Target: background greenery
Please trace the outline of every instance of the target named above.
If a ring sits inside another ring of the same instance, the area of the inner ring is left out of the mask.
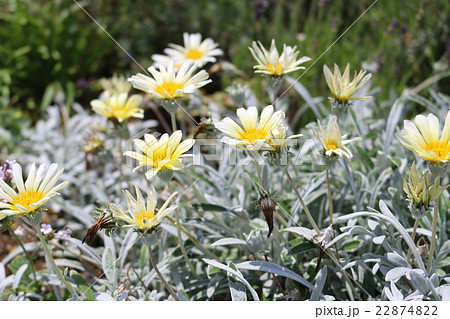
[[[450,55],[450,4],[446,1],[392,1],[380,0],[327,51],[331,44],[372,4],[373,0],[355,1],[302,0],[296,1],[284,1],[198,0],[194,1],[164,0],[147,1],[101,0],[101,1],[78,1],[137,62],[146,68],[152,63],[150,55],[162,52],[168,43],[182,43],[182,32],[199,32],[205,37],[212,37],[226,53],[222,59],[231,62],[248,76],[253,76],[252,67],[254,62],[247,48],[253,40],[260,40],[267,46],[274,37],[280,49],[284,43],[298,46],[302,55],[307,55],[313,59],[308,66],[321,57],[301,79],[314,96],[328,96],[327,88],[321,71],[323,64],[331,65],[335,62],[342,66],[348,62],[356,69],[363,66],[373,73],[373,87],[379,87],[382,100],[398,95],[406,86],[414,86],[434,74],[448,70]],[[14,133],[20,132],[20,127],[37,120],[56,97],[70,105],[75,100],[87,107],[91,99],[97,96],[96,80],[115,72],[129,74],[142,70],[79,7],[75,2],[66,0],[0,0],[0,126]],[[214,75],[214,83],[209,86],[209,94],[222,90],[235,79],[220,71]],[[450,83],[444,79],[435,89],[443,91]],[[254,81],[260,81],[261,77],[254,77]],[[306,117],[303,124],[312,119]]]

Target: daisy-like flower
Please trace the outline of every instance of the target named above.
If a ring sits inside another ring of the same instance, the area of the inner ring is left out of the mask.
[[[335,100],[339,103],[347,104],[349,100],[363,100],[371,98],[371,96],[359,97],[352,95],[360,88],[371,78],[372,74],[366,74],[366,72],[362,70],[358,73],[355,72],[354,78],[350,82],[350,64],[348,63],[343,74],[341,75],[339,68],[335,63],[334,66],[334,75],[330,70],[325,64],[323,68],[326,81],[329,88]]]
[[[173,60],[166,69],[164,66],[160,66],[158,71],[153,67],[149,67],[148,70],[151,73],[152,77],[147,76],[140,73],[129,78],[129,80],[135,88],[151,94],[159,99],[172,99],[185,96],[187,94],[192,93],[197,89],[211,82],[206,71],[202,70],[193,75],[197,68],[195,65],[183,64],[178,71],[175,70]]]
[[[13,181],[17,188],[17,192],[2,180],[0,180],[0,215],[16,215],[29,214],[36,211],[52,197],[59,194],[57,192],[67,186],[68,182],[66,181],[55,186],[64,169],[58,170],[58,164],[51,164],[48,170],[44,177],[45,165],[41,165],[36,171],[36,166],[34,163],[29,172],[26,182],[24,183],[22,175],[22,167],[16,162],[13,166]]]
[[[197,67],[201,67],[207,63],[216,61],[215,57],[223,54],[222,50],[217,48],[218,44],[208,37],[202,41],[202,37],[200,33],[192,34],[184,33],[183,35],[184,43],[184,47],[176,44],[169,44],[169,48],[167,48],[163,51],[167,54],[168,58],[176,62],[176,64],[190,63],[196,65]],[[152,58],[156,63],[168,61],[160,55],[153,55]]]
[[[307,61],[312,60],[308,57],[304,56],[297,60],[297,57],[299,53],[296,46],[292,47],[284,45],[282,54],[280,55],[275,45],[275,41],[273,38],[269,51],[267,51],[261,43],[253,41],[252,45],[249,49],[252,55],[258,63],[258,64],[253,67],[258,70],[254,73],[261,73],[274,76],[278,76],[292,72],[300,69],[304,69],[306,68],[299,65]]]
[[[320,132],[318,132],[311,126],[314,134],[322,146],[324,151],[324,154],[327,158],[340,157],[344,156],[350,159],[353,156],[349,149],[344,146],[349,143],[354,141],[361,140],[361,138],[356,138],[348,140],[343,140],[339,127],[336,116],[332,116],[329,122],[325,131],[323,129],[319,120],[318,121]]]
[[[158,141],[152,134],[145,134],[144,137],[145,141],[139,139],[135,139],[134,142],[141,152],[143,154],[131,151],[126,152],[123,154],[135,159],[139,162],[138,166],[133,170],[136,170],[143,166],[147,166],[150,168],[145,174],[148,180],[160,171],[171,170],[171,171],[183,169],[182,157],[193,157],[193,154],[185,154],[194,144],[196,140],[190,139],[181,142],[182,132],[179,130],[170,135],[164,133]]]
[[[100,83],[104,91],[108,91],[112,95],[118,95],[122,93],[127,93],[130,91],[131,87],[125,76],[114,74],[113,77],[108,79],[104,78],[100,80]]]
[[[304,135],[300,134],[299,134],[288,136],[287,135],[288,126],[286,125],[284,121],[281,121],[281,122],[277,128],[271,133],[271,136],[269,140],[269,144],[273,149],[276,152],[280,152],[284,149],[285,149],[288,143],[291,139],[299,138],[300,137]]]
[[[143,118],[144,116],[143,110],[139,107],[143,100],[141,96],[137,94],[133,95],[128,98],[128,93],[124,93],[113,95],[108,91],[104,91],[101,95],[99,99],[94,100],[90,103],[93,109],[97,114],[110,118],[114,119],[120,122],[120,123],[132,117],[139,118]]]
[[[129,191],[125,190],[124,193],[126,194],[128,210],[123,212],[116,204],[110,204],[110,207],[113,217],[118,220],[126,223],[123,227],[130,228],[135,228],[139,230],[146,231],[151,230],[160,224],[164,217],[165,217],[178,207],[175,205],[168,207],[170,202],[177,194],[177,192],[172,193],[160,209],[155,209],[157,202],[157,193],[152,186],[147,193],[147,200],[145,200],[139,188],[135,185],[136,195],[136,199],[131,195]]]
[[[154,62],[154,66],[159,68],[162,66],[166,68],[172,63],[174,64],[174,68],[175,70],[179,70],[183,63],[183,62],[176,60],[172,57],[165,55],[157,54],[151,55]]]
[[[258,112],[256,107],[240,108],[237,111],[237,115],[242,125],[242,127],[238,125],[235,121],[228,117],[215,124],[216,128],[231,137],[232,139],[226,136],[222,138],[222,142],[232,145],[235,145],[242,149],[251,150],[273,150],[272,146],[269,143],[273,133],[277,130],[284,117],[284,111],[278,111],[274,113],[274,109],[272,105],[269,105],[264,108],[258,122]]]
[[[443,130],[440,139],[440,124],[438,119],[435,115],[430,114],[426,117],[422,115],[416,115],[414,122],[407,120],[404,121],[404,128],[398,135],[400,141],[403,146],[417,154],[423,159],[432,163],[442,165],[448,163],[450,160],[450,110],[447,114]]]

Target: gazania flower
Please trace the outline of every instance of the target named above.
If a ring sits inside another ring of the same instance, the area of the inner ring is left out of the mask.
[[[136,152],[128,151],[123,154],[135,159],[140,163],[138,165],[134,170],[147,165],[150,169],[145,174],[148,180],[160,171],[169,170],[179,170],[185,167],[182,162],[182,157],[193,157],[193,154],[183,154],[186,152],[192,147],[195,142],[193,139],[188,139],[182,142],[181,143],[182,133],[179,129],[170,136],[164,133],[158,141],[152,134],[145,134],[144,136],[145,142],[139,139],[135,139],[134,142],[138,148],[142,151],[142,154]]]
[[[298,65],[310,60],[311,58],[304,56],[297,61],[297,57],[299,53],[296,46],[292,47],[284,45],[281,57],[275,45],[275,40],[272,40],[269,51],[267,51],[261,43],[254,41],[249,49],[252,55],[259,64],[253,67],[258,70],[254,73],[262,73],[274,76],[278,76],[292,72],[300,69],[304,69],[306,68]]]
[[[414,122],[407,120],[404,121],[404,129],[400,132],[398,136],[401,143],[404,147],[412,151],[421,157],[421,158],[434,164],[444,164],[450,162],[450,110],[447,115],[442,133],[439,139],[440,129],[440,124],[438,119],[435,115],[430,114],[426,117],[422,115],[416,116]]]
[[[173,60],[175,59],[171,57],[166,55],[155,54],[151,56],[154,62],[154,67],[160,68],[162,66],[166,68],[172,63],[174,64],[174,68],[175,70],[179,70],[183,63],[183,62],[177,60]]]
[[[209,38],[202,41],[202,37],[199,33],[193,34],[184,33],[183,36],[184,42],[184,46],[173,44],[169,44],[169,48],[164,50],[168,57],[177,63],[183,64],[187,62],[196,65],[197,67],[201,67],[207,63],[216,61],[215,56],[223,55],[223,51],[217,48],[219,45]],[[162,62],[161,55],[155,55],[151,57],[157,62]]]
[[[354,77],[352,81],[350,81],[350,64],[347,65],[343,74],[341,75],[338,65],[334,64],[334,75],[330,70],[325,64],[323,69],[326,81],[329,88],[333,96],[338,102],[346,104],[350,100],[363,100],[371,98],[371,96],[359,97],[352,95],[360,88],[371,78],[372,74],[366,74],[366,72],[362,70],[357,74],[356,71]]]
[[[67,186],[68,182],[66,181],[55,186],[64,169],[58,170],[58,164],[51,164],[48,170],[44,177],[45,165],[41,165],[36,171],[36,165],[33,164],[28,175],[26,182],[24,183],[22,175],[22,168],[17,162],[13,166],[13,181],[17,188],[17,192],[3,181],[0,178],[0,215],[16,215],[29,214],[34,212],[47,202],[50,198],[58,194],[57,192]]]
[[[273,149],[275,152],[279,152],[284,149],[286,148],[288,142],[292,139],[298,138],[304,135],[300,134],[288,136],[287,135],[288,126],[283,122],[285,121],[281,121],[281,122],[277,128],[273,131],[269,140],[269,144]]]
[[[170,196],[159,210],[155,209],[157,202],[157,193],[152,186],[147,193],[147,200],[145,200],[139,188],[135,185],[136,195],[136,199],[126,190],[123,192],[126,194],[128,210],[123,212],[116,204],[109,204],[113,217],[118,220],[126,223],[123,227],[130,228],[134,228],[145,231],[151,230],[160,224],[162,219],[178,207],[175,205],[168,207],[170,201],[177,195],[177,191],[170,195]]]
[[[430,182],[429,176],[430,172],[428,171],[419,175],[416,169],[415,163],[413,163],[410,169],[409,180],[403,179],[403,189],[407,195],[409,204],[409,210],[413,213],[414,217],[419,218],[423,216],[434,207],[430,203],[440,197],[440,195],[448,186],[439,187],[439,178],[435,178],[433,183]]]
[[[264,108],[258,122],[258,112],[256,107],[240,108],[237,111],[237,115],[242,125],[242,127],[238,125],[235,121],[228,117],[215,124],[216,128],[234,139],[226,137],[222,137],[222,142],[232,145],[237,145],[240,149],[255,150],[273,150],[269,143],[272,135],[278,128],[284,117],[284,112],[280,111],[274,112],[273,105],[269,105]]]
[[[153,67],[149,67],[148,69],[152,76],[152,77],[147,76],[140,73],[129,78],[129,80],[135,88],[151,94],[157,98],[162,99],[171,99],[181,97],[187,94],[192,93],[197,89],[211,82],[205,70],[200,71],[194,75],[194,73],[197,68],[195,65],[183,64],[177,72],[174,68],[174,62],[171,62],[167,68],[160,66],[158,71]]]
[[[361,138],[356,138],[349,140],[343,140],[343,136],[341,135],[339,127],[336,116],[332,116],[329,122],[325,131],[323,129],[319,120],[318,122],[320,133],[316,131],[313,127],[311,127],[315,136],[319,141],[323,148],[325,156],[329,157],[329,158],[338,156],[339,157],[344,156],[348,158],[352,158],[352,153],[344,146],[349,143],[360,139]]]
[[[101,94],[100,99],[94,100],[90,103],[93,109],[96,113],[109,118],[115,119],[120,122],[128,119],[131,117],[142,118],[144,117],[143,110],[139,107],[142,102],[142,98],[140,95],[136,94],[128,98],[128,94],[124,93],[112,95],[109,91],[105,91]]]
[[[119,76],[115,74],[114,73],[113,77],[108,79],[104,78],[100,80],[100,83],[104,91],[108,91],[111,95],[118,95],[122,93],[127,93],[130,91],[131,87],[126,77],[121,75]]]

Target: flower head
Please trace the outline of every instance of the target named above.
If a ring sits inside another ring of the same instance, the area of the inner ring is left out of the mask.
[[[352,153],[344,146],[353,141],[360,140],[360,138],[356,138],[349,140],[343,140],[339,127],[336,116],[332,116],[329,122],[325,131],[323,129],[319,120],[318,122],[320,133],[316,131],[313,127],[311,127],[315,136],[319,141],[322,146],[324,151],[324,155],[328,158],[336,157],[340,157],[344,156],[348,158],[352,158]]]
[[[274,76],[278,76],[292,72],[301,69],[306,69],[298,65],[310,60],[309,57],[304,56],[297,60],[297,57],[299,53],[296,46],[292,47],[284,45],[282,54],[280,55],[275,45],[275,41],[273,38],[269,51],[267,51],[261,43],[253,41],[252,45],[249,49],[252,55],[258,63],[254,68],[258,70],[254,73],[261,73]]]
[[[273,105],[268,105],[263,110],[258,121],[258,112],[256,107],[240,108],[237,111],[237,115],[242,125],[242,127],[238,125],[235,121],[228,117],[215,124],[216,128],[234,139],[231,139],[226,136],[222,138],[222,142],[232,145],[237,145],[239,148],[249,150],[274,150],[269,143],[273,134],[278,128],[284,117],[284,112],[280,111],[274,112]]]
[[[57,192],[67,186],[68,182],[66,181],[55,186],[64,169],[58,170],[58,164],[52,164],[44,177],[45,165],[41,165],[36,171],[36,164],[32,165],[25,183],[22,176],[22,168],[17,162],[13,166],[13,181],[19,191],[17,192],[2,180],[0,180],[0,201],[0,215],[3,215],[3,219],[7,215],[16,215],[29,214],[34,212],[47,202],[50,198],[58,194]]]
[[[175,205],[168,207],[170,202],[177,194],[177,192],[172,193],[159,210],[155,209],[157,202],[157,193],[152,186],[147,193],[147,200],[145,200],[139,188],[135,185],[136,195],[136,199],[131,195],[129,191],[125,190],[124,193],[126,194],[128,210],[123,212],[116,204],[111,204],[110,207],[114,218],[118,220],[127,223],[122,227],[135,228],[144,231],[152,230],[161,223],[162,219],[178,207]]]
[[[208,37],[202,41],[202,36],[198,33],[192,34],[184,33],[183,35],[184,43],[184,47],[176,44],[169,44],[169,48],[165,49],[164,51],[167,55],[167,58],[165,57],[161,55],[153,55],[152,57],[158,65],[159,64],[167,63],[167,59],[168,58],[178,64],[188,63],[196,65],[197,67],[201,67],[207,63],[216,61],[215,57],[223,54],[222,50],[218,49],[218,44]],[[165,64],[166,67],[169,64]]]
[[[144,117],[143,110],[139,107],[142,102],[142,98],[140,95],[136,94],[128,98],[128,93],[123,93],[112,95],[109,91],[105,91],[101,94],[100,99],[94,100],[90,103],[94,111],[99,114],[108,118],[116,119],[117,121],[122,122],[130,118],[131,117],[142,118]]]
[[[192,154],[183,154],[186,152],[192,147],[195,142],[193,139],[188,139],[182,142],[181,143],[182,132],[179,130],[170,135],[164,133],[158,141],[152,134],[145,134],[144,136],[145,142],[139,139],[135,139],[134,142],[138,148],[142,151],[142,154],[136,152],[128,151],[123,154],[138,160],[139,164],[134,170],[146,165],[150,168],[145,174],[148,180],[160,171],[171,170],[179,170],[185,167],[182,162],[182,157],[192,157]]]
[[[287,137],[287,132],[288,128],[287,124],[286,124],[283,119],[278,126],[271,134],[271,136],[269,140],[269,144],[273,149],[276,152],[280,152],[285,149],[286,149],[288,142],[292,139],[298,138],[304,135],[300,134],[299,134],[288,136]]]
[[[334,75],[330,70],[325,64],[323,68],[326,81],[329,88],[334,98],[338,103],[342,103],[346,104],[350,100],[363,100],[371,98],[371,96],[359,97],[352,95],[360,88],[371,78],[372,74],[366,74],[366,72],[362,70],[357,74],[356,71],[354,77],[352,81],[350,81],[350,64],[347,65],[343,74],[341,75],[338,65],[334,64]]]
[[[416,169],[415,163],[413,163],[410,169],[409,180],[404,179],[403,184],[403,189],[407,195],[409,204],[409,208],[415,217],[419,218],[423,216],[432,209],[431,202],[437,199],[440,195],[448,186],[439,187],[439,177],[435,178],[434,182],[430,184],[429,175],[430,171],[428,171],[419,175]]]
[[[148,68],[149,72],[151,73],[152,77],[147,76],[140,73],[129,78],[129,80],[135,88],[151,94],[159,99],[171,99],[185,96],[187,94],[193,93],[195,90],[211,82],[205,70],[200,71],[194,75],[197,68],[195,65],[185,64],[182,65],[179,70],[175,70],[173,60],[167,68],[163,66],[159,66],[159,72],[153,66]]]
[[[119,76],[115,74],[114,74],[112,78],[106,79],[107,78],[103,78],[99,81],[104,91],[108,91],[111,95],[118,95],[123,93],[127,93],[130,91],[131,87],[126,77],[121,75]]]
[[[400,141],[403,146],[420,156],[421,158],[434,164],[447,164],[450,160],[450,110],[447,115],[442,133],[439,139],[440,129],[440,124],[438,119],[435,115],[430,114],[426,117],[422,115],[416,115],[414,122],[407,120],[404,121],[404,128],[398,135]]]

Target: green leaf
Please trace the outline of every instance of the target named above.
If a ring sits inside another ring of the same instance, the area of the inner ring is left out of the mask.
[[[80,290],[90,301],[94,301],[96,300],[94,294],[94,293],[91,288],[91,286],[79,273],[74,270],[70,271],[70,276],[74,281]]]
[[[345,250],[349,251],[358,249],[361,245],[361,244],[360,240],[352,240],[354,241],[350,241],[343,244],[342,249]]]
[[[305,241],[289,249],[288,253],[289,255],[300,254],[313,249],[317,248],[318,247],[314,244],[308,241]]]
[[[201,210],[205,211],[224,212],[228,212],[228,209],[222,206],[213,204],[205,203],[194,203],[196,204],[192,204],[193,208],[197,210],[201,209]]]

